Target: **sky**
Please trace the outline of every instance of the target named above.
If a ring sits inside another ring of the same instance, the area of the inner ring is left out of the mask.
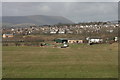
[[[118,16],[118,3],[116,2],[112,2],[113,0],[111,0],[110,2],[106,0],[106,2],[87,2],[88,1],[84,2],[77,2],[77,0],[70,0],[70,2],[41,2],[43,1],[39,2],[14,2],[16,0],[13,0],[13,2],[8,2],[10,1],[8,0],[4,0],[4,2],[2,2],[2,16],[19,16],[36,15],[41,15],[58,16],[62,16],[69,19],[70,20],[77,23],[79,22],[83,22],[98,21],[110,21],[117,20]],[[115,1],[116,1],[118,0],[114,0]]]
[[[118,2],[120,0],[0,0],[0,1],[5,2]]]

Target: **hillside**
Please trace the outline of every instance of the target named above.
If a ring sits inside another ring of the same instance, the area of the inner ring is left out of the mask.
[[[10,23],[15,25],[16,24],[27,24],[25,23],[29,24],[27,23],[31,24],[42,25],[52,25],[60,23],[67,23],[72,24],[73,22],[69,20],[68,19],[61,16],[52,16],[38,15],[34,15],[30,16],[3,16],[2,18],[2,22],[5,23]]]

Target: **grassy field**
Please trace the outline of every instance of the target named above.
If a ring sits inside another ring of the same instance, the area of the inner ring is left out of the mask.
[[[60,48],[44,47],[30,47],[26,46],[22,47],[17,47],[11,46],[7,47],[3,47],[3,78],[114,78],[118,77],[118,47],[117,43],[113,43],[115,44],[98,44],[94,45],[80,44],[70,45],[70,47],[65,49]]]

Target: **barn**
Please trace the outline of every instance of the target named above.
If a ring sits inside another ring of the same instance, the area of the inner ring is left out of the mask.
[[[58,43],[67,43],[68,41],[68,39],[66,38],[59,38],[55,39],[55,42]]]

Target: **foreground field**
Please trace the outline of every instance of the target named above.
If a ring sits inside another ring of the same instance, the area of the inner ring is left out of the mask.
[[[118,67],[117,69],[118,63],[118,47],[117,43],[113,43],[115,44],[103,44],[91,45],[82,44],[70,45],[70,47],[65,49],[58,48],[44,47],[30,47],[26,46],[22,47],[3,47],[3,78],[114,78],[118,77]]]

